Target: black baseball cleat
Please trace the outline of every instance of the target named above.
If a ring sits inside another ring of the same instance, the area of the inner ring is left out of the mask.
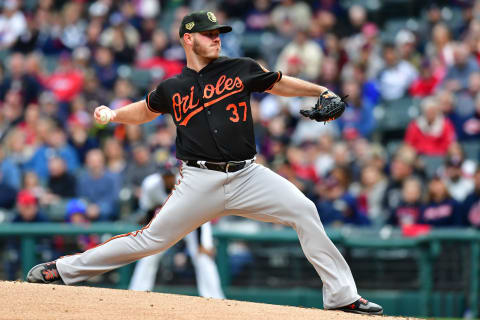
[[[336,310],[353,313],[369,315],[382,315],[383,313],[383,309],[380,305],[370,302],[363,298],[359,299],[353,303],[339,308],[332,309],[332,310]]]
[[[31,283],[35,283],[58,284],[63,284],[63,282],[56,266],[56,261],[39,264],[33,267],[28,273],[27,277],[27,281]]]

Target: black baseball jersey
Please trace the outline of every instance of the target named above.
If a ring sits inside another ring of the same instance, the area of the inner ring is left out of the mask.
[[[251,92],[261,92],[271,89],[282,77],[281,72],[265,72],[256,61],[249,58],[232,58],[220,57],[197,72],[187,67],[184,68],[181,74],[160,83],[157,88],[148,94],[146,100],[148,108],[152,111],[158,113],[170,113],[177,127],[177,136],[176,140],[177,158],[184,160],[203,160],[217,162],[252,159],[256,153],[253,125],[250,107],[250,98]]]

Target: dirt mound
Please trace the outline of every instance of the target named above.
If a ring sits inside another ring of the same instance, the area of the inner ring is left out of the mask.
[[[0,282],[0,319],[99,319],[103,320],[114,319],[167,319],[171,320],[190,319],[216,319],[220,320],[231,319],[251,319],[274,320],[292,319],[299,320],[307,319],[318,320],[376,319],[371,317],[315,309],[311,309],[227,300],[219,300],[168,294],[75,286],[67,286],[32,284],[23,282]],[[383,317],[380,319],[400,319],[392,317]]]

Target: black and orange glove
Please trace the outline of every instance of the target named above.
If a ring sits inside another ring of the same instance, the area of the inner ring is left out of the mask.
[[[347,96],[342,97],[342,98],[330,91],[326,90],[321,94],[314,107],[309,110],[300,110],[300,113],[304,116],[316,121],[321,122],[327,122],[339,118],[343,113],[347,105],[345,99]]]

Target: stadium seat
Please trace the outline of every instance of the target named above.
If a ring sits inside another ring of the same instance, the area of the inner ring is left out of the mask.
[[[438,173],[438,169],[442,167],[443,166],[445,161],[445,157],[443,156],[431,156],[423,155],[422,154],[421,159],[424,164],[425,174],[426,172],[427,177],[431,177]]]
[[[461,145],[464,151],[465,155],[465,157],[472,160],[479,161],[480,159],[480,141],[476,141],[475,140],[471,141],[465,141],[461,143]]]
[[[385,101],[381,107],[383,110],[383,114],[378,121],[381,132],[390,131],[401,130],[405,130],[411,120],[419,114],[418,106],[412,98],[407,97],[399,99],[390,101]]]
[[[152,82],[152,75],[150,70],[146,69],[133,68],[131,71],[130,77],[130,81],[138,87],[142,89],[148,89]]]
[[[47,72],[48,73],[50,74],[54,72],[58,64],[58,59],[59,59],[57,55],[44,55],[43,58],[43,64]]]

